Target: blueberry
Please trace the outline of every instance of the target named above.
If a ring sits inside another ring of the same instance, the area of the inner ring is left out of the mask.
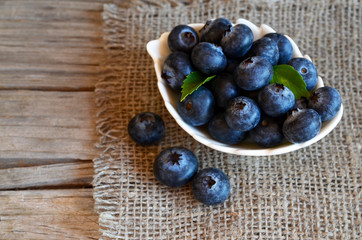
[[[228,197],[230,193],[230,182],[227,176],[224,172],[219,169],[215,168],[205,168],[197,173],[197,174],[192,181],[192,191],[196,199],[202,203],[209,205],[213,205],[221,203],[225,201]]]
[[[200,31],[201,37],[200,41],[204,42],[208,42],[212,43],[219,44],[224,33],[232,27],[232,25],[230,21],[224,18],[218,18],[216,19],[207,21],[206,23]]]
[[[279,54],[278,65],[283,64],[285,64],[292,59],[293,55],[293,48],[291,43],[283,34],[277,33],[271,33],[267,34],[263,37],[267,37],[273,40],[277,43]]]
[[[269,38],[265,37],[262,38],[253,42],[252,46],[247,54],[247,57],[256,56],[261,56],[269,60],[269,61],[273,66],[277,64],[279,57],[279,52],[277,43],[273,40]]]
[[[283,134],[287,140],[293,143],[302,143],[307,141],[315,137],[319,133],[322,124],[320,115],[313,109],[296,109],[298,110],[293,110],[291,114],[287,118],[283,124]]]
[[[192,126],[200,126],[205,124],[209,122],[212,117],[214,113],[215,103],[214,97],[210,90],[203,86],[202,86],[190,95],[185,98],[182,102],[178,102],[177,108],[180,115],[186,123]]]
[[[245,60],[235,69],[234,74],[234,80],[239,87],[244,90],[251,91],[257,90],[265,86],[269,83],[273,76],[273,67],[268,60],[260,56],[253,56],[255,57],[250,57]]]
[[[278,145],[283,141],[284,137],[282,131],[282,123],[283,123],[280,119],[276,118],[272,118],[267,116],[263,114],[257,126],[250,131],[249,134],[252,140],[257,144],[263,147],[273,147]]]
[[[199,42],[199,38],[197,33],[193,28],[186,25],[179,25],[175,27],[174,27],[170,33],[168,37],[168,45],[171,50],[171,51],[175,52],[176,51],[182,51],[188,53],[190,53],[193,47]]]
[[[225,69],[227,62],[226,58],[221,48],[211,43],[205,42],[201,42],[194,47],[191,54],[191,60],[193,64],[198,70],[207,75],[214,75],[220,73]]]
[[[291,66],[300,73],[307,86],[306,85],[306,89],[309,91],[315,88],[318,82],[318,75],[317,70],[313,63],[307,59],[303,58],[292,58],[287,64]]]
[[[331,87],[321,87],[314,91],[311,96],[308,102],[308,107],[313,109],[318,112],[318,113],[321,117],[321,120],[324,121],[330,120],[332,118],[337,114],[340,108],[342,103],[341,101],[341,97],[338,91],[335,89]]]
[[[193,67],[188,54],[187,54],[183,52],[173,52],[166,58],[162,69],[161,76],[167,83],[171,88],[175,90],[180,91],[184,81],[187,75],[194,71],[194,67]]]
[[[258,95],[258,103],[261,109],[268,115],[273,117],[277,117],[282,115],[286,113],[293,107],[295,102],[295,98],[293,93],[290,89],[285,86],[281,84],[275,83],[277,84],[270,84],[261,89]]]
[[[251,99],[243,96],[239,96],[231,100],[228,105],[225,111],[225,119],[228,125],[233,129],[239,131],[243,131],[245,132],[250,130],[255,127],[258,123],[260,119],[260,110],[256,103]]]
[[[171,147],[162,151],[155,159],[153,168],[155,177],[163,184],[170,187],[179,187],[183,186],[189,182],[196,173],[198,169],[198,160],[192,151],[182,147]]]
[[[212,82],[213,87],[212,88],[216,103],[218,107],[225,108],[228,102],[232,99],[240,95],[240,89],[235,83],[232,75],[225,73],[221,73],[214,78]]]
[[[143,112],[138,114],[131,119],[128,125],[128,132],[131,138],[137,143],[143,145],[150,145],[158,143],[164,135],[165,130],[165,126],[163,121],[160,116],[154,113],[150,112]]]
[[[232,27],[228,30],[225,33],[220,43],[221,46],[226,56],[230,58],[240,58],[246,54],[252,46],[254,38],[253,33],[250,28],[246,25],[242,24],[239,24]]]
[[[211,136],[218,141],[227,144],[236,144],[241,142],[245,137],[245,132],[239,131],[234,130],[229,127],[225,120],[224,113],[222,112],[214,116],[210,121],[208,125],[208,130]]]

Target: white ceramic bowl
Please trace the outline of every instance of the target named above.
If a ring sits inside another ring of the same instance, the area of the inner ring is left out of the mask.
[[[323,122],[321,130],[316,137],[306,142],[299,144],[294,144],[286,141],[277,147],[269,148],[264,148],[255,144],[250,141],[246,140],[239,144],[234,145],[230,145],[218,142],[211,137],[205,127],[194,127],[185,123],[177,111],[177,94],[167,84],[161,77],[162,67],[165,59],[171,52],[168,46],[167,39],[170,32],[167,32],[162,34],[159,39],[148,42],[147,46],[147,50],[154,62],[155,71],[158,81],[158,85],[159,91],[165,103],[166,108],[179,125],[182,128],[196,140],[201,143],[209,147],[223,152],[240,155],[259,156],[264,156],[281,154],[293,151],[310,145],[318,141],[324,137],[336,127],[342,116],[343,112],[343,104],[336,116],[331,120]],[[254,36],[254,41],[268,33],[275,32],[272,28],[264,24],[259,27],[244,19],[237,19],[236,24],[244,24],[250,27]],[[298,57],[303,57],[311,60],[308,55],[303,55],[295,43],[290,37],[286,36],[290,41],[293,47],[293,58]],[[198,32],[205,24],[188,24]],[[318,77],[319,81],[316,88],[322,87],[323,83],[322,78]]]

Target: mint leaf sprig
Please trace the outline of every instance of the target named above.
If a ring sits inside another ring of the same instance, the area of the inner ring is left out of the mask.
[[[217,75],[215,75],[208,77],[201,73],[202,72],[195,71],[193,72],[192,72],[188,75],[187,76],[183,83],[181,93],[181,97],[180,102],[182,102],[187,96],[191,94],[195,91],[201,86],[215,77]]]
[[[280,65],[277,65],[273,67],[273,71],[274,71],[272,79],[270,82],[271,84],[275,83],[279,83],[282,84],[288,88],[292,91],[295,97],[295,99],[299,99],[303,97],[309,98],[310,94],[310,93],[306,88],[306,84],[303,79],[299,72],[292,67],[292,66],[284,64]]]

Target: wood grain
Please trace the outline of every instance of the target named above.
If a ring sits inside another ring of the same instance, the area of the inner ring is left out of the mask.
[[[0,191],[0,239],[16,240],[21,239],[98,239],[98,230],[97,217],[93,210],[92,189],[75,189],[73,190],[41,190],[19,191]]]
[[[80,162],[67,163],[53,164],[40,166],[11,168],[5,169],[0,169],[0,190],[31,188],[50,188],[63,187],[61,188],[70,187],[82,187],[86,186],[90,187],[93,177],[93,163],[90,161],[78,161]]]
[[[93,90],[95,83],[98,79],[99,65],[103,56],[102,33],[101,17],[102,3],[98,2],[40,1],[0,1],[0,89],[35,89],[58,90]]]
[[[0,150],[1,154],[0,158],[33,158],[60,159],[64,158],[77,159],[93,159],[96,155],[96,151],[94,145],[96,141],[95,124],[94,120],[96,115],[93,92],[71,92],[21,91],[0,91],[0,133]]]
[[[38,166],[42,166],[54,164],[59,164],[64,163],[62,164],[71,163],[83,163],[88,161],[86,160],[66,159],[32,159],[20,158],[22,159],[14,158],[9,159],[1,158],[0,159],[0,169],[17,168],[21,168]]]

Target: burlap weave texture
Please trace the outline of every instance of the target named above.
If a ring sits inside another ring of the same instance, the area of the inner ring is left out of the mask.
[[[121,9],[114,5],[104,5],[104,46],[108,56],[103,65],[102,77],[96,87],[96,100],[99,108],[97,129],[101,136],[98,145],[104,151],[95,161],[94,195],[96,210],[99,214],[101,239],[309,239],[362,239],[361,166],[360,110],[361,106],[361,5],[359,1],[261,1],[213,1],[206,3],[196,2],[189,6],[153,8]],[[157,88],[157,83],[152,61],[146,51],[146,42],[159,37],[162,32],[169,31],[178,24],[202,22],[221,15],[233,21],[240,17],[248,19],[257,25],[264,23],[293,38],[303,53],[311,56],[325,85],[334,87],[340,91],[345,109],[343,117],[336,129],[326,137],[312,146],[291,153],[269,157],[246,157],[221,153],[199,144],[180,128],[167,112]],[[152,166],[154,159],[161,150],[171,146],[184,146],[194,151],[200,162],[200,168],[217,167],[226,172],[230,178],[232,189],[230,197],[224,204],[207,208],[192,197],[190,186],[174,189],[163,186],[154,178]],[[128,137],[127,124],[134,115],[144,111],[152,111],[162,116],[166,125],[166,136],[158,146],[139,147]]]

